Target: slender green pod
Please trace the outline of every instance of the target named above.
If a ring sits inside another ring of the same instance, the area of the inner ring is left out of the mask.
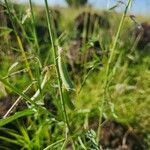
[[[74,91],[75,89],[70,77],[67,69],[65,64],[63,60],[63,49],[59,47],[58,48],[58,66],[61,79],[62,80],[62,84],[63,84],[67,91]]]

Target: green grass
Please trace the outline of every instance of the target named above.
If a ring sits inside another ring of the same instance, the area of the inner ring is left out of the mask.
[[[95,58],[95,61],[85,63],[84,73],[82,77],[72,72],[66,72],[73,76],[75,87],[75,91],[67,91],[64,86],[63,70],[60,70],[58,59],[58,46],[62,47],[66,52],[69,48],[71,39],[76,35],[75,31],[72,29],[74,25],[73,21],[78,14],[84,10],[90,9],[85,7],[85,8],[77,10],[73,8],[57,8],[62,14],[59,24],[59,29],[64,32],[58,37],[53,33],[52,26],[53,24],[49,10],[48,5],[46,0],[44,8],[32,5],[32,0],[29,0],[29,5],[25,6],[15,6],[6,0],[5,1],[6,10],[10,19],[13,23],[12,29],[6,28],[0,28],[3,34],[0,34],[0,83],[0,95],[1,97],[8,93],[15,93],[20,97],[20,101],[26,101],[28,105],[28,109],[16,113],[0,120],[0,149],[8,149],[12,148],[21,149],[42,149],[46,150],[51,149],[64,149],[71,144],[74,149],[90,149],[92,145],[96,149],[100,149],[97,143],[101,137],[100,136],[101,125],[103,116],[107,119],[113,119],[126,125],[131,126],[145,135],[145,140],[150,147],[150,128],[149,130],[150,117],[149,113],[150,107],[149,98],[150,100],[150,64],[150,55],[146,54],[147,48],[142,51],[137,50],[134,46],[134,41],[128,29],[133,29],[134,23],[127,15],[130,4],[133,0],[129,0],[127,5],[123,14],[119,14],[109,11],[106,16],[110,19],[111,25],[111,29],[107,31],[103,29],[93,35],[93,38],[98,40],[101,44],[103,50],[110,50],[108,57],[104,56],[99,59]],[[49,32],[45,37],[38,37],[36,25],[44,24]],[[93,117],[93,123],[99,124],[98,130],[94,131],[90,129],[91,121]],[[52,99],[48,99],[47,108],[43,103],[47,92],[51,95]],[[23,25],[21,22],[26,13],[27,8],[31,10],[31,14],[25,19]],[[74,105],[76,109],[70,109],[68,102],[71,101]],[[9,32],[14,34],[13,38],[10,42],[9,36]],[[86,70],[90,63],[94,67],[90,70]],[[54,107],[50,104],[53,103],[57,109],[57,112],[53,112]],[[42,43],[38,41],[42,38],[47,40]],[[63,64],[68,62],[63,54],[64,60]],[[84,139],[86,137],[90,138],[88,142]],[[88,43],[84,43],[83,50]],[[147,20],[144,17],[138,20]],[[96,10],[99,14],[103,13]],[[41,18],[45,19],[42,23]],[[31,92],[35,94],[27,94]],[[17,7],[17,14],[15,7]],[[101,66],[98,65],[100,62]]]

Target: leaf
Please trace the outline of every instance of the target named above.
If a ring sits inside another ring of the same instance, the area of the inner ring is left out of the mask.
[[[4,119],[1,119],[0,122],[0,127],[5,125],[15,120],[24,116],[28,116],[33,114],[35,112],[31,109],[27,109],[16,113],[12,116],[8,117]]]

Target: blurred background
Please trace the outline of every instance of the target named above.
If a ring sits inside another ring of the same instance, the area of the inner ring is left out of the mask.
[[[133,0],[133,5],[131,9],[131,12],[135,14],[136,15],[150,15],[150,0]],[[97,8],[104,9],[108,9],[113,6],[117,3],[117,0],[88,0],[88,4],[89,4]],[[67,6],[67,4],[65,0],[48,0],[49,5],[56,5],[63,6]],[[36,4],[42,5],[44,4],[44,0],[34,0],[32,1]],[[29,1],[27,0],[20,0],[18,1],[16,0],[16,2],[22,3],[26,3]],[[127,3],[127,0],[123,0],[123,2]]]

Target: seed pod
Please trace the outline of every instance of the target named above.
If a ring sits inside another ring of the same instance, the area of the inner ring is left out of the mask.
[[[72,82],[66,67],[64,62],[63,61],[62,56],[63,58],[62,52],[63,52],[62,48],[58,48],[58,66],[60,75],[62,82],[62,83],[66,89],[68,91],[75,90],[74,87],[74,86]]]

